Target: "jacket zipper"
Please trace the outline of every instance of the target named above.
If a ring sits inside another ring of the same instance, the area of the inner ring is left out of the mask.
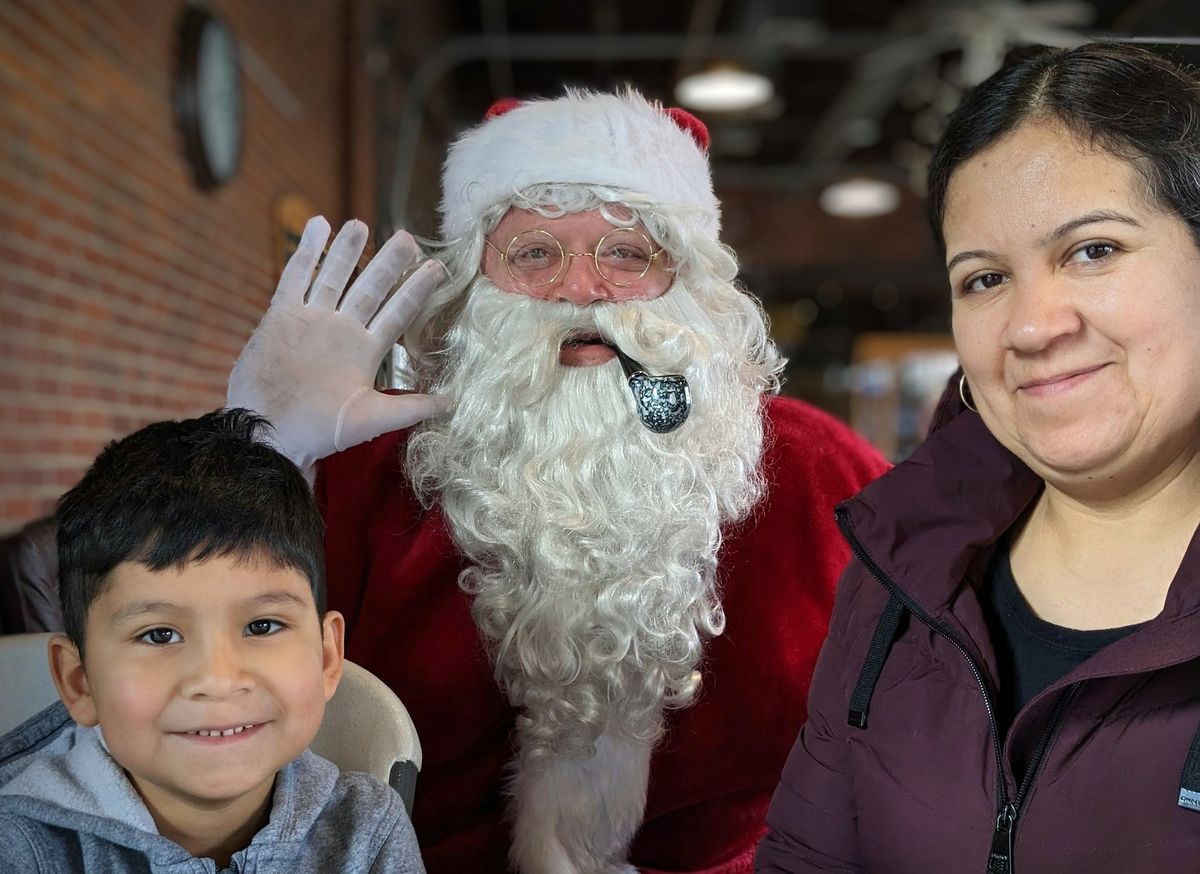
[[[948,641],[961,653],[971,670],[980,689],[988,718],[996,764],[997,818],[985,874],[1014,874],[1014,847],[1016,823],[1019,813],[1062,715],[1080,683],[1071,684],[1059,697],[1031,758],[1014,801],[1010,801],[1004,772],[1001,740],[991,696],[981,670],[971,654],[953,632],[935,621],[876,564],[853,532],[847,511],[840,506],[835,509],[836,520],[854,555],[874,578],[911,613],[931,630]]]
[[[1076,682],[1067,687],[1057,698],[1049,719],[1040,736],[1038,744],[1028,764],[1019,788],[1015,802],[1003,804],[999,812],[987,869],[988,874],[1014,874],[1013,847],[1016,819],[1031,787],[1044,755],[1066,708],[1080,685]]]

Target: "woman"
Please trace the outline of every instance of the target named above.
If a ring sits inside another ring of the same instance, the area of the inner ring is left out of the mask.
[[[953,300],[953,326],[964,374],[935,431],[916,454],[838,509],[839,523],[856,556],[843,580],[811,689],[809,718],[786,765],[756,862],[759,871],[942,872],[1155,872],[1200,870],[1200,549],[1194,541],[1200,512],[1200,90],[1188,73],[1140,49],[1091,44],[1072,51],[1042,51],[979,85],[952,117],[929,173],[931,220],[946,255]]]

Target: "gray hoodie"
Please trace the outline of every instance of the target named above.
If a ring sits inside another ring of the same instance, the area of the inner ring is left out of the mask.
[[[212,858],[195,858],[179,845],[160,835],[140,796],[106,748],[99,730],[76,725],[61,703],[56,703],[0,739],[0,871],[105,874],[152,872],[156,874],[214,874],[218,871]],[[228,871],[238,874],[359,872],[424,873],[414,832],[399,796],[390,788],[366,774],[340,772],[332,763],[307,751],[278,772],[269,820],[246,847],[233,855]]]

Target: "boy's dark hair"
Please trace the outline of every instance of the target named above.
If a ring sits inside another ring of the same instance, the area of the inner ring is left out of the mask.
[[[82,654],[87,613],[94,600],[105,590],[110,572],[122,562],[135,561],[156,572],[214,556],[265,557],[305,575],[310,583],[319,616],[325,612],[324,525],[306,481],[294,464],[255,436],[271,427],[266,420],[245,409],[225,409],[190,420],[155,423],[109,445],[98,457],[78,484],[62,497],[57,508],[60,598],[65,631]]]
[[[943,227],[949,183],[955,171],[963,164],[1027,120],[1044,119],[1061,123],[1083,140],[1129,162],[1142,175],[1150,201],[1185,220],[1200,246],[1200,85],[1192,71],[1148,50],[1124,44],[1099,42],[1068,50],[1042,48],[1028,52],[972,90],[948,120],[947,128],[933,156],[929,170],[928,203],[930,222],[940,249],[945,250]]]

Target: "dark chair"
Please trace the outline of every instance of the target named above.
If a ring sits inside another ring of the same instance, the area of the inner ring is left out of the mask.
[[[62,630],[58,591],[58,561],[54,517],[46,517],[27,524],[21,529],[0,539],[0,635]]]

